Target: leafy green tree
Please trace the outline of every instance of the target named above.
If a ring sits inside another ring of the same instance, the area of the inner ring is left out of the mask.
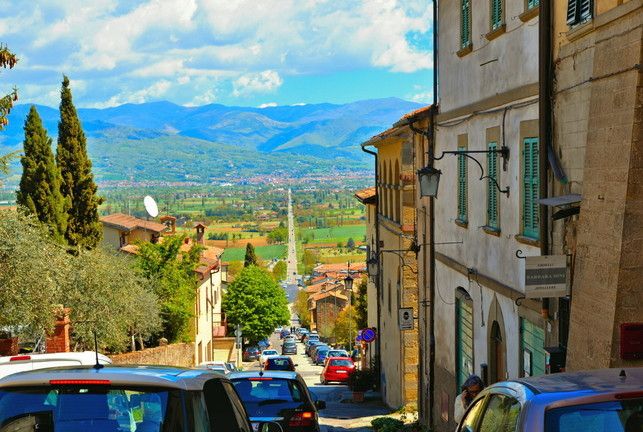
[[[97,194],[97,188],[93,178],[91,162],[87,154],[86,139],[74,105],[68,77],[64,76],[62,84],[60,111],[61,118],[58,127],[58,142],[56,160],[62,176],[61,191],[64,197],[71,205],[68,212],[68,222],[65,237],[69,245],[75,249],[92,249],[98,244],[102,236],[102,229],[98,214],[98,206],[102,203],[102,199]]]
[[[288,302],[285,291],[275,282],[273,278],[266,270],[256,266],[250,266],[244,268],[230,285],[223,298],[222,306],[231,325],[242,324],[244,337],[253,344],[270,335],[277,326],[288,324],[290,317]]]
[[[287,265],[285,261],[281,260],[279,260],[274,266],[272,270],[273,276],[276,281],[281,281],[286,279],[287,273]]]
[[[196,282],[194,271],[199,261],[202,246],[195,244],[187,251],[180,250],[186,236],[167,236],[161,244],[141,243],[139,247],[138,264],[144,276],[153,282],[155,295],[160,299],[162,324],[161,335],[171,341],[187,340],[189,320],[193,316]]]
[[[286,242],[288,238],[288,231],[286,227],[277,227],[270,232],[267,237],[268,243],[273,244],[277,243],[277,244]]]
[[[23,206],[48,228],[53,237],[60,241],[64,239],[67,222],[67,215],[65,211],[65,202],[60,191],[61,179],[60,173],[56,165],[51,146],[52,142],[43,126],[35,106],[31,106],[24,128],[25,138],[23,145],[24,155],[21,159],[23,169],[19,189],[17,193],[17,203]]]
[[[359,283],[357,296],[356,296],[354,304],[355,304],[355,321],[358,329],[363,329],[368,327],[367,306],[368,308],[367,291],[367,285],[368,277],[365,275],[363,275]]]
[[[354,239],[352,237],[347,240],[346,247],[351,250],[352,250],[356,247]]]
[[[356,315],[353,306],[348,306],[338,314],[332,333],[336,338],[337,343],[347,347],[351,347],[351,341],[356,337],[358,328],[355,319]]]
[[[302,259],[304,266],[304,274],[310,274],[318,261],[319,261],[319,254],[309,249],[305,249],[303,255],[303,259]]]
[[[254,246],[250,243],[247,243],[246,248],[246,250],[244,260],[244,267],[254,266],[258,266],[259,265]]]
[[[310,328],[310,312],[308,308],[308,295],[304,289],[298,291],[295,300],[293,304],[293,310],[298,316],[301,327]]]

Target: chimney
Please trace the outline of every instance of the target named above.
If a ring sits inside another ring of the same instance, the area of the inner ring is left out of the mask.
[[[175,217],[167,215],[160,218],[160,222],[166,226],[168,231],[165,231],[169,234],[172,235],[176,233],[176,217]]]
[[[196,242],[202,245],[206,244],[205,243],[204,239],[204,235],[206,227],[203,223],[199,222],[195,224],[196,234]]]

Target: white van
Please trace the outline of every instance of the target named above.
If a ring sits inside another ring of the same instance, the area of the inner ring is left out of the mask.
[[[93,350],[83,352],[74,352],[41,354],[23,354],[12,356],[4,356],[0,357],[0,379],[12,374],[19,372],[58,367],[91,366],[96,364],[96,354]],[[99,363],[103,365],[108,365],[113,363],[107,356],[99,353],[98,358]]]

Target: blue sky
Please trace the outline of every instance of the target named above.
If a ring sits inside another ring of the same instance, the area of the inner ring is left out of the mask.
[[[344,103],[356,100],[392,96],[425,103],[431,102],[431,2],[420,0],[154,0],[130,1],[103,0],[14,0],[3,3],[0,19],[0,41],[18,55],[20,61],[14,69],[0,72],[0,93],[6,94],[14,84],[20,89],[20,103],[35,103],[58,106],[62,73],[70,77],[76,106],[101,108],[128,103],[168,100],[181,105],[202,105],[212,103],[247,106],[286,105],[320,102]]]

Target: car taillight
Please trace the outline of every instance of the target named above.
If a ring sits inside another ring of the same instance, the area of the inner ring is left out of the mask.
[[[249,381],[269,381],[273,379],[269,377],[259,377],[257,378],[249,378]]]
[[[61,379],[57,380],[49,380],[50,385],[111,385],[111,380],[101,380],[95,379],[97,380],[91,379],[87,380],[81,379]]]
[[[626,399],[639,398],[643,397],[643,391],[633,391],[631,392],[627,392],[617,393],[615,396],[616,399]]]
[[[289,422],[289,427],[300,427],[313,426],[315,422],[315,418],[316,416],[314,412],[303,411],[305,412],[298,412],[294,413]]]
[[[9,360],[10,362],[17,361],[24,361],[31,360],[31,357],[28,355],[25,355],[21,356],[15,356],[10,358]]]

